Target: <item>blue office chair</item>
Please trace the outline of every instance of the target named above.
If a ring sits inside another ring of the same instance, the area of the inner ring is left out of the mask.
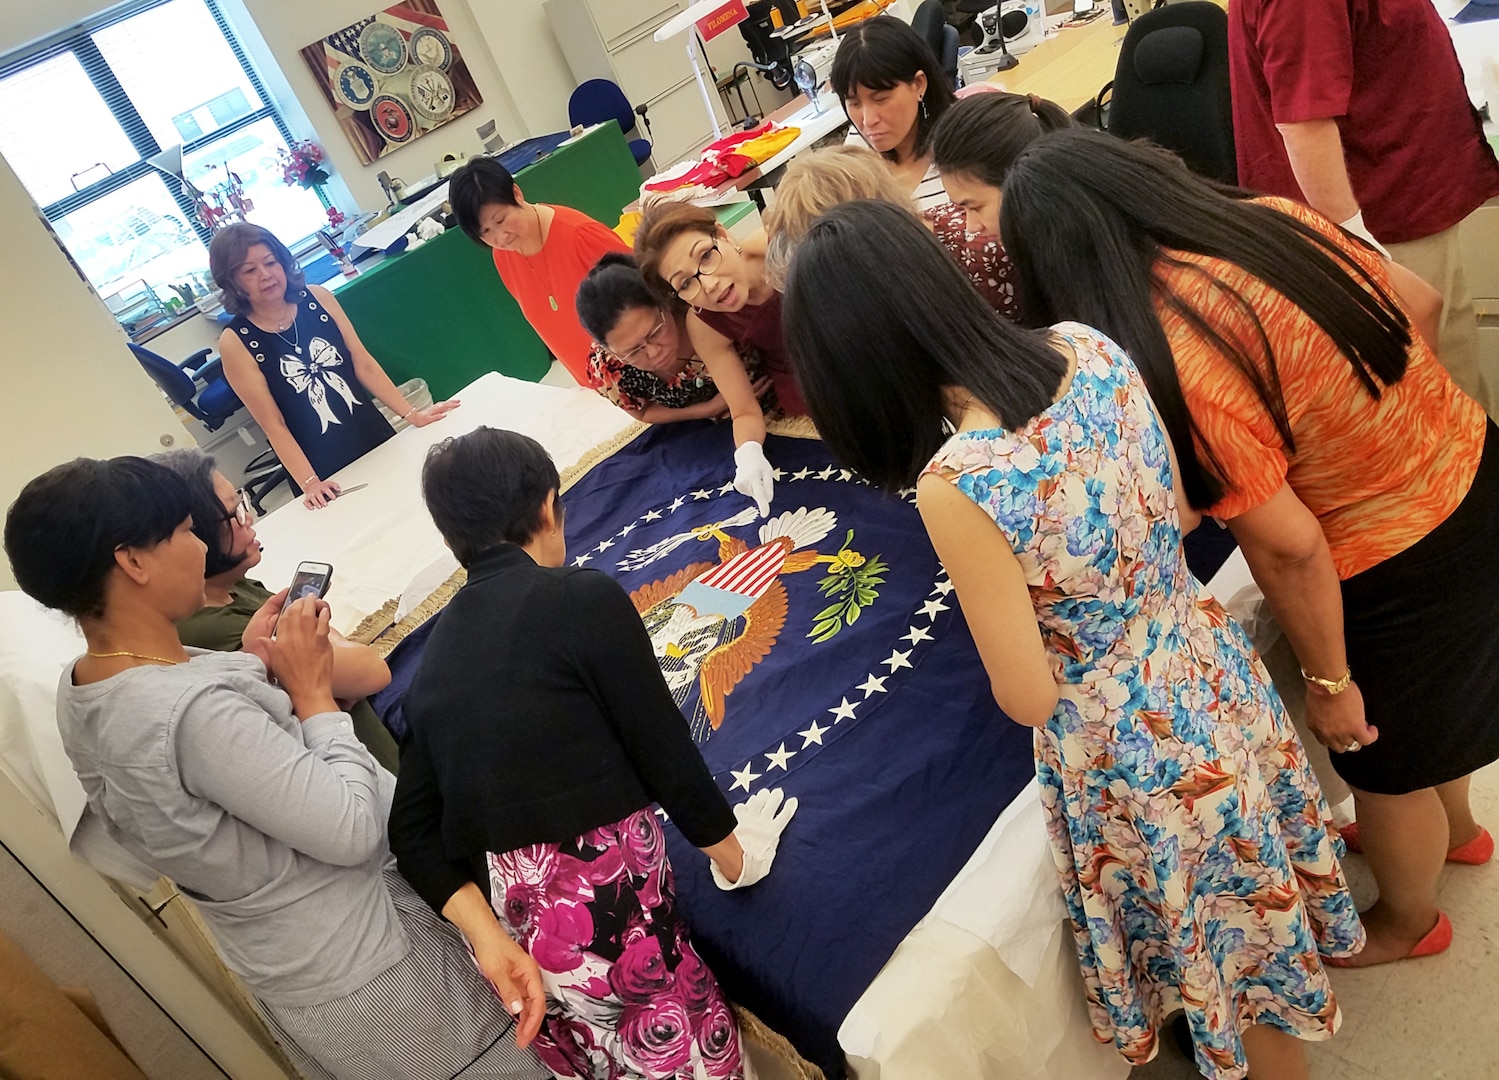
[[[141,365],[173,403],[200,421],[209,432],[216,431],[243,405],[222,373],[222,360],[205,347],[177,365],[155,352],[132,343],[128,347]],[[246,481],[244,487],[257,514],[264,514],[263,501],[270,491],[290,479],[273,450],[267,450],[251,461],[245,469]]]
[[[222,373],[222,362],[209,348],[202,349],[177,365],[153,351],[132,343],[128,347],[141,365],[171,401],[197,419],[211,432],[222,426],[243,405]]]
[[[616,121],[626,136],[643,122],[646,134],[650,136],[650,127],[645,104],[632,109],[623,92],[616,83],[605,79],[590,79],[578,86],[570,97],[568,105],[569,123],[574,126],[589,126],[611,120]],[[629,139],[629,147],[637,165],[643,164],[651,156],[652,144],[647,138]]]
[[[946,13],[941,0],[924,0],[916,9],[910,24],[913,30],[926,41],[939,63],[939,67],[947,76],[950,90],[957,89],[958,59],[960,36],[958,29],[948,23]]]

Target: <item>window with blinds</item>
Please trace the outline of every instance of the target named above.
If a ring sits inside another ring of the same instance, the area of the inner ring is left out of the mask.
[[[41,208],[70,256],[129,330],[137,329],[145,310],[173,308],[208,288],[207,245],[212,236],[180,182],[150,165],[152,155],[181,146],[184,178],[199,191],[209,192],[234,179],[251,205],[244,216],[294,245],[328,223],[316,193],[284,184],[276,155],[293,137],[214,0],[148,0],[106,13],[49,41],[0,59],[0,152]]]

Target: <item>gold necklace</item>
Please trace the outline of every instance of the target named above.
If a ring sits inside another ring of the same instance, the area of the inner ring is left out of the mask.
[[[545,273],[545,284],[548,294],[548,300],[551,308],[554,312],[559,310],[559,306],[554,294],[549,271],[545,264],[543,257],[545,240],[542,230],[539,213],[539,208],[533,202],[532,206],[536,221],[541,245],[535,258],[543,260],[541,265]],[[526,264],[532,268],[533,275],[537,273],[529,258]]]
[[[97,658],[106,658],[127,657],[155,662],[171,666],[181,663],[180,661],[127,651],[96,652],[89,650],[86,655]]]

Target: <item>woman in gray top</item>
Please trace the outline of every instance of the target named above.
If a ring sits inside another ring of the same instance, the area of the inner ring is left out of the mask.
[[[192,533],[188,491],[181,478],[156,463],[129,457],[62,464],[28,484],[8,512],[3,540],[17,581],[34,600],[77,617],[89,650],[65,671],[58,691],[58,716],[63,742],[95,813],[114,840],[197,902],[228,966],[243,978],[306,1075],[364,1080],[545,1076],[529,1044],[546,1007],[535,963],[497,927],[473,942],[474,960],[454,927],[434,915],[394,870],[384,830],[395,781],[354,737],[350,718],[333,702],[327,605],[320,600],[273,597],[252,619],[251,647],[236,655],[183,647],[175,625],[203,604],[205,545]],[[518,1021],[497,1001],[486,975]]]

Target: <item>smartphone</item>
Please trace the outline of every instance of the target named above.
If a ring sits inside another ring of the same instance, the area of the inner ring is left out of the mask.
[[[286,599],[288,605],[297,600],[306,597],[323,598],[331,585],[333,567],[326,562],[304,561],[298,565]]]

